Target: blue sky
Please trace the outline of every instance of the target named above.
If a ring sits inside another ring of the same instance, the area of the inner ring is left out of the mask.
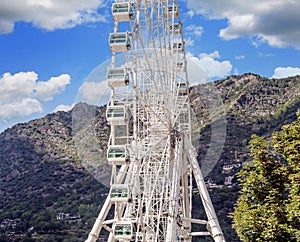
[[[6,128],[18,123],[41,117],[56,110],[69,110],[78,99],[79,90],[83,90],[84,84],[99,67],[103,69],[111,55],[107,41],[109,33],[114,30],[110,10],[112,1],[98,0],[70,0],[66,1],[52,0],[0,0],[0,132]],[[181,17],[188,56],[200,65],[210,80],[221,79],[233,74],[241,74],[251,72],[262,76],[278,78],[300,74],[300,16],[298,12],[300,8],[300,0],[251,0],[247,1],[235,0],[180,0]],[[90,96],[100,94],[91,88],[85,94]]]

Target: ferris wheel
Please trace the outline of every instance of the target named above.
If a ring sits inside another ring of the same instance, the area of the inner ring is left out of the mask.
[[[191,143],[191,120],[187,71],[187,66],[179,5],[177,0],[137,0],[135,1],[118,1],[112,4],[112,14],[114,22],[114,30],[109,36],[109,43],[112,54],[111,64],[107,71],[107,79],[111,92],[106,112],[106,118],[110,128],[110,135],[107,145],[107,161],[112,166],[112,170],[109,194],[88,237],[87,242],[97,241],[102,228],[109,232],[108,241],[191,241],[194,236],[210,236],[216,241],[225,241],[203,179],[201,171],[196,158],[196,153]],[[207,219],[197,219],[192,217],[193,183],[197,186],[206,215]],[[116,65],[116,57],[118,53],[123,53],[126,61],[123,65]],[[206,231],[193,231],[192,224],[202,224]],[[113,217],[107,215],[113,210]]]

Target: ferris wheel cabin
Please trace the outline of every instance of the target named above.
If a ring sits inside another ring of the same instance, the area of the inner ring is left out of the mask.
[[[112,14],[115,21],[119,22],[123,22],[130,21],[133,17],[133,10],[131,5],[130,2],[124,2],[120,3],[114,3],[112,6]]]
[[[107,159],[109,164],[116,165],[124,165],[129,163],[129,156],[128,151],[125,145],[110,145],[109,147],[108,145],[107,155]]]
[[[179,16],[179,12],[177,6],[175,5],[171,5],[173,6],[168,6],[168,16],[171,17],[173,16],[178,17]]]
[[[185,65],[183,61],[179,61],[181,62],[177,62],[176,67],[176,72],[181,73],[182,71],[183,73],[185,69]]]
[[[117,240],[134,241],[136,236],[136,227],[135,223],[130,221],[126,222],[125,221],[123,222],[118,222],[113,225],[113,229],[114,239]]]
[[[169,25],[169,29],[170,33],[177,34],[181,34],[182,32],[182,27],[181,23],[174,23]]]
[[[108,80],[108,85],[112,87],[117,87],[128,86],[129,84],[129,76],[125,68],[111,68],[109,69],[108,70],[107,78]]]
[[[180,52],[183,52],[184,50],[184,44],[181,42],[174,42],[173,45],[173,50]]]
[[[128,184],[114,184],[111,186],[110,193],[110,197],[112,202],[129,202],[132,200],[132,196],[131,191]]]
[[[131,43],[128,32],[112,32],[114,33],[110,33],[109,40],[110,48],[112,52],[126,52],[131,49]]]
[[[106,112],[106,118],[108,122],[113,125],[121,125],[126,123],[128,119],[128,112],[125,106],[126,105],[117,105],[113,106],[108,106]]]
[[[181,82],[177,84],[178,86],[178,92],[179,94],[184,95],[188,93],[187,83],[185,82]]]

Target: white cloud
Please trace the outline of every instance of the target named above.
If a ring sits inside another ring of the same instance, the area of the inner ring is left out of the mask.
[[[21,97],[29,97],[32,93],[35,87],[38,76],[35,72],[20,72],[13,75],[12,74],[8,73],[3,74],[2,78],[0,78],[0,104],[9,103]]]
[[[190,25],[186,27],[185,30],[186,30],[188,34],[192,34],[198,37],[200,37],[203,33],[203,26]]]
[[[189,53],[187,53],[187,67],[189,83],[191,85],[196,85],[198,84],[207,82],[209,80],[207,75],[205,71],[202,67],[198,58],[194,56]]]
[[[200,54],[200,58],[203,58],[201,59],[206,58],[212,58],[212,59],[216,58],[220,58],[219,52],[217,51],[215,51],[211,53],[202,53]]]
[[[236,58],[234,59],[241,60],[242,60],[246,58],[244,55],[239,55],[234,57]]]
[[[300,75],[300,68],[294,67],[277,67],[274,71],[274,73],[272,77],[270,78],[283,78],[287,77],[292,76]]]
[[[14,119],[21,118],[25,117],[34,113],[39,113],[43,111],[42,105],[41,104],[38,100],[31,98],[26,98],[13,102],[2,104],[0,106],[0,120],[9,120]]]
[[[81,87],[79,89],[79,94],[77,102],[85,102],[91,104],[99,104],[99,102],[103,101],[107,102],[109,99],[109,94],[108,92],[109,90],[107,81],[104,81],[100,82],[87,82],[83,83]]]
[[[185,45],[186,47],[190,46],[194,46],[194,40],[189,37],[190,38],[185,39]]]
[[[32,72],[20,72],[13,75],[10,73],[5,73],[0,79],[0,105],[1,109],[0,114],[0,120],[5,121],[18,118],[24,117],[30,115],[34,113],[43,111],[42,105],[40,101],[47,101],[52,100],[53,96],[63,91],[66,85],[70,84],[70,76],[66,74],[61,75],[57,77],[51,77],[48,81],[44,82],[38,81],[38,76],[35,72],[31,71]]]
[[[57,77],[52,77],[46,82],[38,82],[36,83],[35,94],[36,98],[37,98],[44,101],[49,101],[53,99],[53,95],[57,94],[65,90],[65,86],[69,84],[70,84],[70,76],[66,74],[63,74]]]
[[[269,53],[265,53],[259,52],[258,55],[260,57],[273,57],[274,55],[275,54]]]
[[[201,53],[198,58],[189,53],[187,54],[188,66],[188,73],[189,79],[191,82],[191,84],[195,84],[205,82],[212,78],[221,77],[221,78],[226,76],[229,75],[232,70],[232,64],[228,61],[221,61],[215,60],[221,57],[218,51],[214,51],[213,53]]]
[[[61,105],[59,105],[55,108],[53,112],[63,111],[66,112],[72,110],[72,108],[73,108],[75,104],[69,105],[59,104]]]
[[[228,26],[219,32],[220,37],[227,40],[244,37],[256,38],[255,44],[259,44],[263,42],[267,42],[271,46],[279,47],[292,46],[300,50],[300,34],[299,30],[300,18],[299,11],[300,5],[300,1],[296,0],[289,0],[285,1],[277,0],[252,0],[250,4],[249,1],[231,0],[223,0],[221,5],[218,0],[204,0],[200,1],[196,0],[187,0],[189,8],[194,10],[196,13],[205,15],[210,19],[228,19]]]
[[[221,57],[217,51],[214,52],[209,54],[204,53],[200,54],[199,58],[199,62],[200,64],[207,74],[209,78],[222,77],[229,75],[232,69],[232,63],[231,65],[230,61],[221,61],[215,60]]]
[[[194,46],[194,39],[198,37],[202,37],[201,36],[203,32],[203,28],[202,26],[190,25],[185,28],[185,32],[188,37],[188,38],[185,39],[185,45],[188,46]]]
[[[195,13],[193,10],[189,10],[186,14],[189,15],[187,16],[191,18],[194,17]]]
[[[27,0],[22,1],[18,0],[1,0],[0,15],[0,33],[9,33],[13,31],[14,23],[18,21],[23,21],[33,23],[35,26],[49,30],[70,28],[82,24],[87,23],[104,22],[106,21],[106,17],[97,13],[97,8],[104,7],[103,0],[70,0],[66,1],[56,0]]]

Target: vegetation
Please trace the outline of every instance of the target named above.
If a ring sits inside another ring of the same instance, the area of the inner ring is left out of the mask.
[[[253,162],[248,163],[239,173],[240,182],[242,187],[233,216],[235,230],[242,241],[300,241],[300,143],[300,113],[299,111],[297,121],[282,127],[282,131],[273,133],[271,145],[262,137],[254,136],[251,142],[251,151],[253,155]]]
[[[79,103],[73,108],[73,112],[57,112],[27,123],[17,125],[0,133],[0,241],[83,241],[91,229],[108,189],[97,181],[110,174],[99,158],[100,150],[105,151],[109,133],[109,128],[105,119],[105,107],[97,107]],[[226,138],[220,157],[213,161],[216,165],[212,172],[207,175],[206,179],[220,186],[224,186],[224,179],[229,176],[234,176],[240,168],[236,166],[228,173],[223,173],[224,164],[243,164],[248,162],[250,153],[248,145],[252,134],[270,137],[273,130],[279,130],[281,126],[294,121],[296,111],[300,106],[300,76],[281,79],[268,79],[250,73],[239,76],[231,76],[223,80],[204,84],[190,89],[190,95],[195,127],[193,131],[196,136],[193,140],[198,152],[198,160],[204,171],[209,161],[206,157],[210,148],[214,146],[211,139],[214,127],[225,126]],[[240,241],[232,227],[232,219],[227,215],[232,212],[238,196],[239,187],[234,177],[232,186],[212,189],[210,192],[226,241]],[[193,212],[196,218],[203,218],[204,212],[200,204],[200,197],[195,196],[195,203],[193,207]],[[98,165],[96,170],[86,170],[87,166],[81,163],[81,155],[88,155],[89,159]],[[294,209],[289,209],[290,213],[286,215],[291,224],[287,232],[297,228],[292,223],[299,224],[298,215],[293,213]],[[81,215],[78,219],[56,220],[57,213],[69,213],[73,216]],[[89,133],[96,134],[98,142],[93,142],[94,146],[90,146]],[[223,122],[218,122],[224,106],[225,113]],[[286,205],[292,207],[297,207],[299,203],[295,201]],[[76,141],[80,143],[82,148],[86,153],[76,147]],[[296,177],[291,176],[290,181],[298,182]],[[294,189],[288,194],[297,194],[298,190]],[[196,237],[193,241],[204,240],[200,237]],[[87,129],[81,129],[87,125]]]

